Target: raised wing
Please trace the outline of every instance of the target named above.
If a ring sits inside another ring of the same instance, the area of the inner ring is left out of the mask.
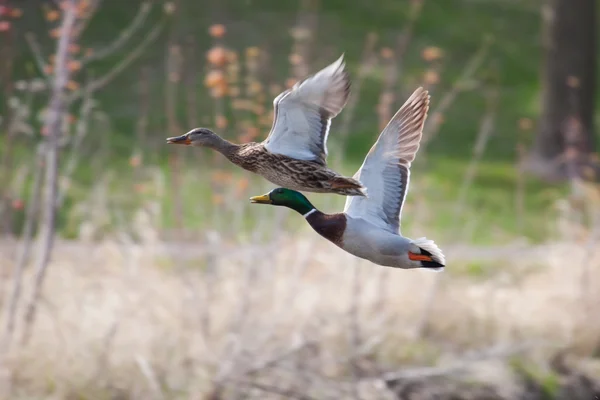
[[[267,150],[273,153],[285,155],[295,159],[315,161],[325,166],[327,154],[326,142],[331,121],[345,106],[350,92],[350,78],[345,66],[342,55],[338,60],[315,74],[295,84],[292,88],[281,93],[274,101],[274,119],[271,131],[263,143]]]
[[[347,197],[344,212],[351,217],[364,219],[377,226],[392,233],[399,233],[400,217],[404,200],[408,190],[411,164],[419,148],[424,122],[426,118],[429,106],[429,95],[427,91],[418,87],[390,121],[368,153],[361,167],[353,177],[358,180],[366,187],[368,197]]]

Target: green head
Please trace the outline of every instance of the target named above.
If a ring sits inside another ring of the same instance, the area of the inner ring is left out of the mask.
[[[303,215],[306,214],[315,208],[305,196],[296,191],[284,188],[277,188],[264,195],[251,197],[250,200],[252,203],[263,204],[268,204],[278,206],[284,206],[292,209]]]

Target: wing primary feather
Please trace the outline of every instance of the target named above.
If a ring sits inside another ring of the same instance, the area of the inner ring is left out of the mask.
[[[430,96],[426,90],[419,86],[392,118],[368,153],[361,167],[353,177],[362,183],[369,192],[369,198],[348,197],[344,212],[353,217],[365,219],[381,228],[394,233],[399,232],[402,209],[410,182],[410,167],[419,149],[423,126],[428,113]]]
[[[308,77],[297,83],[291,88],[278,95],[274,101],[274,119],[270,133],[263,143],[267,150],[273,153],[285,155],[297,159],[314,161],[326,166],[327,148],[327,142],[331,120],[339,114],[347,103],[351,88],[350,76],[342,55],[339,59],[315,74]]]

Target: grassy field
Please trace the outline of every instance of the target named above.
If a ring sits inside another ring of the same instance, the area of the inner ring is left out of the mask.
[[[542,247],[471,253],[467,247],[445,247],[450,267],[440,275],[426,270],[408,271],[380,268],[354,258],[313,235],[298,232],[291,235],[272,218],[263,222],[262,234],[237,243],[221,231],[207,231],[192,241],[160,242],[155,226],[137,217],[136,232],[145,234],[137,242],[125,231],[118,240],[59,242],[47,280],[40,315],[27,346],[14,345],[6,360],[1,386],[3,399],[187,399],[258,398],[351,399],[359,392],[362,399],[426,398],[447,399],[525,399],[525,393],[535,393],[545,399],[589,399],[595,385],[575,377],[598,377],[600,365],[589,356],[598,350],[600,330],[594,307],[598,302],[599,277],[592,266],[599,263],[597,251],[586,252],[581,244],[563,241]],[[558,350],[567,352],[567,367],[560,368],[550,362]],[[2,256],[10,257],[16,246],[3,242],[0,246]],[[587,390],[585,397],[571,397],[579,390]],[[574,260],[573,252],[587,255]],[[23,329],[19,323],[16,338]],[[8,290],[8,279],[1,290]]]

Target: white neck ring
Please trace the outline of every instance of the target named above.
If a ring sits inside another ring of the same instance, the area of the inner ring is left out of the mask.
[[[310,215],[317,211],[314,207],[313,209],[308,212],[302,216],[305,217],[303,218],[307,218]]]

